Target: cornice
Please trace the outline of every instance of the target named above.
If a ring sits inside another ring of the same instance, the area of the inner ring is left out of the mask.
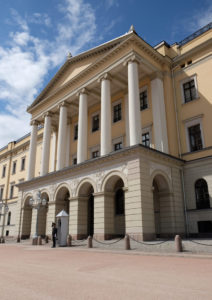
[[[114,47],[102,57],[99,58],[93,63],[84,70],[82,71],[63,85],[54,90],[52,94],[51,94],[45,98],[41,99],[41,95],[37,97],[37,103],[31,105],[27,110],[30,113],[35,109],[42,103],[46,102],[48,100],[52,97],[57,95],[60,92],[64,90],[68,87],[70,87],[76,83],[77,83],[88,75],[94,70],[101,66],[106,61],[110,58],[119,53],[121,49],[125,48],[129,45],[133,44],[139,46],[140,49],[144,51],[158,63],[162,64],[166,63],[170,64],[171,61],[166,57],[163,56],[138,36],[134,33],[133,32],[127,36],[124,40]],[[32,103],[36,102],[36,99],[35,101]]]
[[[171,163],[175,162],[175,165],[181,167],[184,165],[185,161],[176,157],[170,155],[148,147],[139,144],[137,145],[125,148],[119,151],[115,152],[109,154],[95,159],[91,159],[79,164],[70,166],[58,171],[52,172],[44,176],[36,177],[31,180],[20,183],[15,186],[20,188],[25,187],[33,187],[33,186],[41,183],[45,183],[50,180],[53,180],[58,177],[60,178],[69,174],[74,175],[82,170],[87,169],[91,167],[96,169],[101,168],[103,163],[114,161],[116,158],[120,163],[120,159],[125,157],[129,155],[136,155],[140,158],[142,154],[148,154],[151,158],[155,158]]]

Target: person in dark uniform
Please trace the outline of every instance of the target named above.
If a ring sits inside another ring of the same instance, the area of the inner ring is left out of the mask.
[[[53,243],[52,248],[55,248],[56,247],[56,243],[57,231],[56,224],[54,223],[52,223],[52,239]]]

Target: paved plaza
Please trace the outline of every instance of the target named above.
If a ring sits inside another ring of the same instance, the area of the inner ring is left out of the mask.
[[[146,255],[142,252],[117,250],[115,251],[74,247],[70,248],[61,248],[51,249],[51,245],[47,244],[42,246],[32,246],[28,243],[15,244],[15,243],[0,244],[0,270],[1,274],[0,287],[0,300],[11,299],[40,299],[125,299],[212,299],[212,255],[207,255],[183,254],[184,256],[171,253],[167,256],[163,255]]]

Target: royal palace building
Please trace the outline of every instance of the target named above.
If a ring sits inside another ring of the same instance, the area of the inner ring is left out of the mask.
[[[171,45],[164,41],[153,47],[143,40],[136,32],[133,25],[127,33],[108,42],[75,56],[69,54],[64,64],[40,94],[27,109],[31,116],[31,133],[9,144],[0,150],[0,190],[1,210],[0,221],[1,237],[8,236],[27,238],[32,237],[36,232],[42,236],[51,235],[51,225],[60,211],[65,210],[69,216],[68,231],[74,239],[81,239],[91,235],[101,240],[129,234],[139,240],[152,240],[158,237],[168,237],[177,234],[204,235],[212,233],[212,46],[212,22],[182,41]]]

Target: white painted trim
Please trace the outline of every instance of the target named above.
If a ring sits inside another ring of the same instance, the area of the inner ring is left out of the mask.
[[[116,151],[114,149],[115,144],[120,143],[121,141],[122,145],[122,150],[124,147],[124,142],[123,144],[124,140],[124,137],[122,136],[115,138],[112,140],[112,147],[113,147],[112,151]]]
[[[99,157],[100,155],[100,145],[96,145],[96,146],[90,148],[90,158],[93,158],[92,155],[93,152],[98,151],[99,151]]]

